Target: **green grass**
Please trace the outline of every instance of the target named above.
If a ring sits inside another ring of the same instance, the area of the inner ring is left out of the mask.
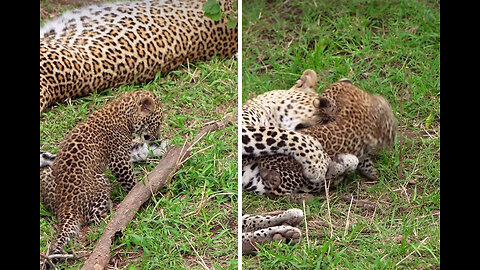
[[[223,130],[217,130],[204,137],[193,149],[192,156],[179,171],[168,186],[161,189],[160,193],[146,202],[122,234],[117,235],[112,250],[112,265],[116,264],[120,269],[162,269],[166,267],[170,269],[203,269],[200,263],[202,259],[208,267],[219,269],[236,269],[238,264],[237,255],[237,140],[237,126],[233,125]],[[40,148],[56,153],[58,144],[64,135],[91,112],[99,108],[106,102],[125,92],[143,89],[151,91],[158,96],[165,112],[163,129],[164,138],[180,146],[186,140],[191,142],[206,122],[220,120],[227,115],[230,120],[237,121],[237,61],[233,59],[214,59],[208,62],[198,62],[171,72],[163,76],[159,75],[151,82],[141,85],[125,85],[114,89],[110,89],[71,101],[71,105],[61,104],[45,112],[40,119]],[[70,244],[70,252],[80,253],[92,250],[102,233],[106,223],[90,225]],[[40,203],[40,252],[45,253],[54,238],[55,219]],[[136,176],[139,181],[156,166],[157,158],[135,165]],[[116,206],[125,196],[111,174],[107,172],[114,185],[112,197]],[[70,263],[64,269],[76,269],[83,265],[84,258]]]
[[[394,147],[380,154],[375,162],[381,174],[378,182],[368,182],[355,175],[335,190],[330,190],[328,205],[325,194],[305,204],[306,224],[302,223],[303,242],[294,246],[275,243],[265,245],[256,256],[243,256],[243,269],[424,269],[440,268],[440,3],[435,1],[257,1],[243,4],[243,61],[242,66],[243,84],[242,101],[261,93],[275,89],[289,89],[306,69],[314,69],[319,75],[319,90],[341,78],[350,78],[356,85],[369,92],[382,94],[389,100],[399,122],[398,134]],[[283,199],[275,201],[255,194],[243,193],[243,213],[256,213],[295,207],[303,210],[303,205]],[[349,195],[375,206],[375,210],[355,204],[350,207]],[[264,71],[259,69],[265,66],[271,67]]]
[[[399,135],[393,147],[380,155],[376,163],[381,176],[378,182],[372,183],[355,176],[329,194],[329,205],[324,194],[305,204],[305,211],[308,229],[302,222],[303,241],[296,246],[274,243],[263,246],[257,256],[243,256],[243,269],[287,269],[300,268],[313,269],[436,269],[440,264],[440,3],[431,1],[250,1],[243,5],[243,101],[267,90],[290,88],[306,68],[314,69],[319,75],[319,90],[342,77],[348,77],[360,88],[387,96],[399,121]],[[205,150],[191,158],[161,192],[146,202],[122,234],[117,235],[112,250],[112,264],[122,269],[202,269],[201,258],[210,268],[237,268],[236,224],[237,216],[237,195],[220,195],[220,193],[237,193],[237,128],[233,126],[224,130],[216,131],[204,138],[192,152]],[[205,122],[221,119],[227,112],[235,122],[237,110],[237,84],[236,61],[215,59],[207,63],[197,63],[162,76],[147,84],[138,86],[128,85],[72,101],[70,105],[59,105],[43,114],[40,120],[40,145],[42,149],[55,152],[59,142],[68,131],[107,101],[123,92],[146,88],[159,96],[167,114],[164,129],[164,136],[178,145],[193,138]],[[303,205],[283,199],[274,201],[262,196],[243,193],[243,212],[251,213],[296,207],[303,209]],[[79,253],[93,249],[105,226],[105,221],[84,228],[69,247],[70,251]],[[56,219],[40,204],[40,252],[45,253],[54,236]],[[46,1],[41,3],[41,24],[50,17],[49,12],[58,13],[66,10]],[[155,159],[134,166],[140,181],[157,163]],[[377,206],[373,210],[353,204],[343,198],[349,195]],[[112,197],[116,204],[125,196],[110,174],[114,186]],[[61,266],[66,269],[76,269],[83,265],[84,258]],[[256,69],[266,65],[274,67],[263,72]]]

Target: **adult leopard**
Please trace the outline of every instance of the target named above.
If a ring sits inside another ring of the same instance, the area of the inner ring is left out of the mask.
[[[342,179],[344,175],[356,169],[363,175],[370,179],[375,179],[378,173],[374,167],[370,157],[384,148],[392,144],[396,133],[396,120],[387,100],[381,96],[370,94],[353,85],[350,80],[343,79],[325,89],[321,95],[310,94],[310,105],[317,109],[314,114],[309,116],[317,123],[296,131],[321,142],[327,157],[331,160],[324,179],[335,185]],[[324,182],[313,182],[304,176],[304,168],[296,159],[286,155],[265,155],[256,157],[248,156],[242,158],[242,185],[245,190],[252,191],[276,197],[299,193],[315,193],[323,187]],[[242,220],[242,232],[243,254],[254,253],[258,244],[262,244],[269,241],[285,240],[292,243],[299,243],[302,232],[296,227],[304,214],[298,209],[291,209],[286,211],[255,215],[243,215]],[[291,111],[295,111],[298,98],[291,99],[293,93],[285,92],[278,92],[274,104],[286,105],[288,110],[276,109],[271,100],[262,98],[255,103],[262,104],[262,99],[267,106],[258,106],[270,116],[274,112],[281,112],[282,118]],[[303,72],[307,80],[311,86],[316,79],[316,73],[312,70]],[[293,126],[298,128],[298,121],[302,118],[296,118]],[[268,123],[275,124],[274,118],[269,118]],[[297,102],[290,103],[290,99]]]
[[[81,9],[70,11],[40,27],[40,116],[48,107],[57,103],[84,96],[94,92],[128,83],[140,83],[153,79],[159,71],[164,73],[176,68],[183,64],[197,60],[210,60],[215,54],[223,58],[237,53],[238,37],[238,27],[232,28],[227,27],[227,18],[222,18],[218,21],[205,17],[202,8],[206,0],[145,0],[143,1],[127,1],[88,6]],[[40,166],[47,166],[53,162],[56,155],[40,150]],[[222,11],[226,14],[233,11],[234,0],[219,0]],[[145,144],[136,147],[145,148]]]
[[[190,61],[211,59],[215,54],[222,57],[232,55],[237,52],[238,27],[231,29],[226,25],[227,19],[223,18],[218,21],[205,17],[202,8],[205,0],[144,0],[146,1],[106,3],[68,12],[40,27],[40,113],[55,103],[87,95],[93,92],[133,82],[139,83],[153,79],[159,71],[166,72]],[[232,12],[232,0],[219,0],[221,7],[225,13]]]

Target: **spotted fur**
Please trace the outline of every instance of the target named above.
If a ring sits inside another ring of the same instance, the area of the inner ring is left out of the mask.
[[[242,107],[242,158],[257,157],[279,154],[284,154],[292,157],[302,165],[304,176],[314,182],[323,182],[330,159],[326,156],[320,143],[311,137],[295,131],[318,123],[322,121],[317,109],[318,95],[315,91],[317,79],[316,73],[308,69],[290,90],[276,90],[265,93],[244,103]]]
[[[164,154],[169,143],[166,141],[162,141],[158,142],[154,141],[147,141],[141,142],[144,140],[140,140],[132,144],[130,161],[135,162],[144,161],[152,157],[160,157]],[[40,168],[44,168],[52,165],[56,157],[56,154],[50,153],[46,151],[40,150]]]
[[[277,211],[265,214],[249,215],[242,215],[242,254],[254,253],[259,246],[267,242],[276,241],[284,241],[288,243],[299,243],[301,239],[301,231],[296,226],[302,221],[303,213],[301,209],[291,209],[284,211]]]
[[[127,83],[140,83],[151,80],[160,72],[165,73],[183,64],[197,60],[209,60],[215,55],[223,57],[235,54],[237,50],[238,28],[228,29],[226,18],[214,21],[204,16],[202,8],[206,0],[146,0],[142,1],[126,1],[89,6],[79,10],[69,11],[40,28],[40,116],[49,106]],[[108,212],[110,201],[108,197],[110,185],[103,172],[106,167],[110,168],[126,192],[134,186],[130,161],[145,158],[144,151],[131,146],[130,132],[148,133],[158,122],[158,118],[148,122],[148,117],[140,119],[141,114],[127,122],[132,111],[110,111],[103,109],[93,114],[84,124],[78,125],[63,142],[57,155],[40,150],[40,165],[47,168],[41,172],[41,194],[43,204],[53,211],[59,219],[58,233],[50,251],[54,253],[62,253],[64,246],[75,233],[80,225],[102,217]],[[102,132],[123,121],[123,128],[110,130],[111,136],[88,137],[92,141],[79,141],[97,131]],[[220,0],[221,9],[225,14],[233,11],[232,0]],[[110,107],[122,104],[113,102],[105,108]],[[159,110],[155,105],[153,115]],[[147,110],[151,106],[144,104]]]
[[[330,184],[337,185],[343,177],[338,177],[338,171],[345,171],[341,175],[357,170],[362,176],[373,180],[377,179],[378,172],[373,165],[371,158],[385,148],[393,144],[396,131],[396,121],[388,102],[385,98],[379,95],[370,94],[360,89],[347,80],[341,80],[323,91],[320,98],[327,103],[329,112],[336,112],[332,117],[333,121],[324,124],[316,125],[299,131],[310,136],[322,143],[324,150],[333,161],[329,166],[326,178],[334,181]],[[282,196],[292,193],[315,193],[324,186],[322,182],[318,185],[313,185],[302,175],[300,166],[295,159],[287,156],[272,156],[259,158],[254,162],[250,161],[250,174],[256,173],[261,176],[260,180],[256,177],[256,181],[262,183],[267,193]],[[335,177],[331,178],[331,171]]]
[[[40,28],[40,114],[48,107],[56,103],[87,95],[93,92],[133,82],[140,83],[153,79],[159,71],[164,73],[190,61],[199,60],[209,60],[216,54],[222,57],[237,53],[238,28],[229,29],[226,25],[227,19],[223,18],[218,21],[214,21],[204,16],[202,8],[205,0],[147,0],[133,2],[127,1],[90,6],[81,9],[68,12]],[[227,13],[232,11],[232,0],[220,0],[222,10]]]
[[[242,186],[244,190],[258,193],[266,195],[272,198],[285,197],[296,199],[296,194],[314,194],[322,190],[325,182],[315,182],[308,179],[303,175],[301,166],[297,161],[293,162],[291,157],[284,155],[275,155],[273,156],[263,156],[245,160],[242,170]],[[339,154],[331,159],[328,165],[325,177],[326,182],[333,186],[335,186],[343,180],[345,176],[353,172],[357,169],[359,162],[358,158],[354,155],[348,154]]]
[[[111,205],[110,194],[110,182],[104,174],[107,166],[126,193],[136,184],[131,163],[131,149],[133,134],[143,134],[154,139],[159,136],[162,115],[162,111],[157,99],[150,91],[135,91],[121,96],[105,105],[71,130],[59,145],[59,150],[52,166],[41,171],[40,182],[41,203],[56,215],[59,222],[55,239],[49,251],[50,254],[64,253],[64,248],[71,238],[77,234],[80,226],[103,218],[109,213]]]
[[[245,152],[262,150],[262,139],[268,144],[279,139],[277,145],[271,143],[275,150],[279,149],[287,154],[271,151],[262,151],[257,155],[242,155],[242,185],[244,190],[256,192],[272,196],[284,196],[299,193],[310,193],[320,190],[323,186],[325,181],[338,181],[357,167],[358,159],[353,155],[345,154],[333,159],[324,152],[322,144],[313,138],[302,133],[304,129],[334,121],[338,114],[337,107],[327,99],[322,97],[316,92],[317,76],[313,70],[306,70],[296,85],[289,90],[275,90],[267,92],[245,103],[242,115],[247,134],[241,134]],[[284,166],[289,164],[287,157],[293,158],[299,162],[296,167],[286,171],[281,170]],[[281,175],[275,172],[276,169],[291,178],[302,179],[302,181],[281,181]],[[315,177],[309,177],[310,170],[316,166],[321,168],[314,171],[318,175]],[[289,144],[286,149],[278,148],[278,144]],[[244,145],[252,141],[256,143],[249,148]],[[275,163],[269,161],[271,155],[275,155]],[[265,162],[265,166],[258,166]],[[253,129],[251,125],[257,125]]]

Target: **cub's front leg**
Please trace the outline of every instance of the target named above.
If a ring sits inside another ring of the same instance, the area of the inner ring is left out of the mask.
[[[134,173],[132,164],[131,160],[131,153],[130,144],[128,143],[120,146],[111,153],[109,162],[108,166],[118,182],[121,186],[123,190],[127,193],[135,186],[136,182],[134,178]]]

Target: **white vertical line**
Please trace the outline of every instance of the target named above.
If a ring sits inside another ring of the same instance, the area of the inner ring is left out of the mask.
[[[238,125],[238,175],[237,179],[238,189],[238,216],[237,220],[238,236],[237,238],[238,242],[238,269],[242,269],[242,247],[241,238],[242,228],[241,224],[242,210],[242,186],[241,182],[242,172],[241,151],[242,147],[241,142],[241,131],[242,97],[242,0],[237,0],[238,14],[238,63],[237,67],[238,77],[238,102],[237,100],[238,108],[238,117],[237,121]]]

